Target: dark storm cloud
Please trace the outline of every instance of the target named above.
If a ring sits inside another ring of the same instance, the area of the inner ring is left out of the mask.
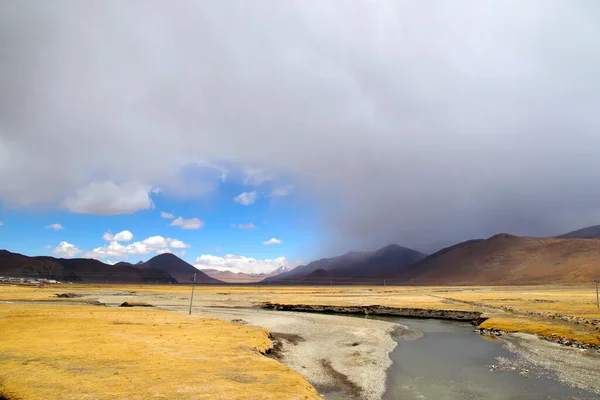
[[[320,202],[323,228],[328,239],[325,251],[375,246],[392,242],[422,248],[439,243],[489,235],[501,231],[532,235],[548,235],[600,222],[600,158],[600,93],[600,25],[598,4],[591,1],[467,1],[453,2],[371,1],[355,2],[319,1],[135,2],[23,1],[0,4],[0,200],[11,206],[65,205],[66,198],[81,209],[77,190],[93,198],[93,182],[116,182],[115,194],[139,196],[124,189],[172,186],[172,191],[186,193],[184,172],[192,163],[216,161],[241,166],[255,166],[295,177],[295,184]]]

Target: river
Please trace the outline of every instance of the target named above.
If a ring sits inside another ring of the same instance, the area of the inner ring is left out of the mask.
[[[377,319],[404,325],[424,333],[421,338],[414,340],[397,339],[398,346],[389,354],[393,365],[388,369],[387,388],[384,396],[384,400],[447,400],[478,399],[495,400],[540,399],[548,400],[577,399],[581,400],[598,399],[599,395],[562,385],[551,372],[528,364],[516,354],[509,351],[501,340],[482,337],[473,331],[473,326],[466,323],[441,320],[372,316],[363,318]],[[327,400],[345,399],[343,395],[332,393],[324,395]]]

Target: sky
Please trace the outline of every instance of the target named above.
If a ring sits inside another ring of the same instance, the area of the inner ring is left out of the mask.
[[[549,236],[600,223],[600,90],[600,5],[593,0],[455,1],[363,0],[341,4],[334,0],[243,1],[99,2],[25,0],[0,4],[0,248],[34,254],[96,256],[106,261],[147,259],[159,251],[171,250],[191,263],[245,271],[264,271],[285,262],[290,264],[354,250],[369,250],[393,243],[429,252],[460,241],[505,232],[521,235]],[[65,229],[45,228],[58,223]]]

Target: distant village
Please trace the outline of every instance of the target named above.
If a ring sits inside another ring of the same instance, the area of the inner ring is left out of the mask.
[[[63,282],[52,279],[37,278],[9,277],[4,276],[0,276],[0,283],[10,283],[14,284],[42,286],[46,284],[62,284]],[[65,282],[71,284],[71,282]]]

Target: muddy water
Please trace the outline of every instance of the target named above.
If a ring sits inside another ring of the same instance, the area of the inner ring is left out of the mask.
[[[473,332],[473,325],[457,322],[427,319],[413,319],[386,317],[370,317],[395,322],[423,332],[423,337],[416,340],[397,339],[398,345],[390,355],[393,363],[389,370],[385,400],[424,400],[428,399],[437,400],[480,399],[493,400],[542,399],[546,400],[555,399],[598,399],[597,395],[569,387],[557,382],[550,372],[537,369],[529,365],[524,365],[517,355],[508,351],[500,340],[487,339]],[[492,370],[491,366],[499,364],[500,368]]]

